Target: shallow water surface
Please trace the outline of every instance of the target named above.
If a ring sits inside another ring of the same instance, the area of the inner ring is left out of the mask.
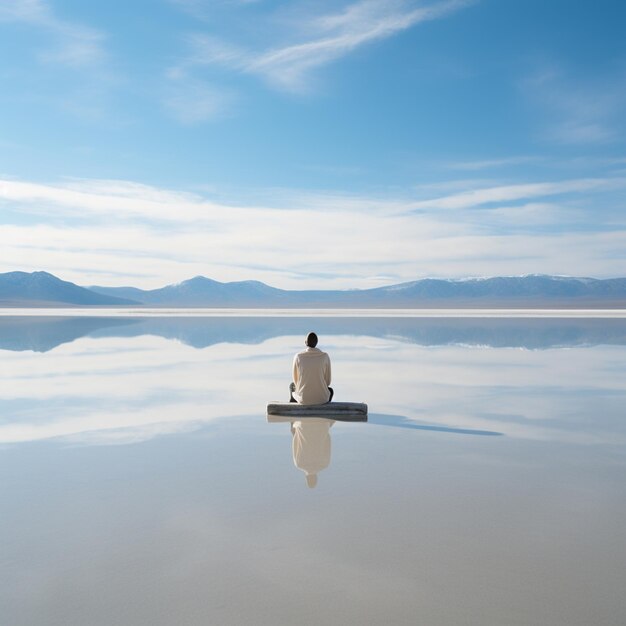
[[[244,318],[35,318],[0,318],[0,557],[2,622],[13,625],[396,624],[588,625],[625,623],[626,485],[626,319]],[[366,424],[319,419],[296,423],[266,420],[265,403],[286,398],[292,358],[309,330],[316,330],[333,363],[335,400],[367,401],[371,413]]]

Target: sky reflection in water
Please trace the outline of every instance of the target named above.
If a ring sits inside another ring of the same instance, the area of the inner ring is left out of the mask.
[[[292,355],[300,348],[306,329],[317,328],[324,348],[332,355],[336,400],[368,402],[373,423],[406,427],[430,427],[444,431],[497,433],[515,437],[588,443],[625,443],[620,417],[625,398],[623,379],[626,362],[626,320],[578,320],[282,319],[79,319],[73,318],[34,319],[0,318],[0,349],[2,368],[0,444],[62,437],[91,442],[142,440],[163,433],[193,430],[210,421],[226,417],[263,414],[266,401],[285,399]]]
[[[338,624],[621,624],[624,613],[626,430],[625,420],[626,320],[449,320],[175,319],[0,319],[0,469],[2,605],[9,624],[25,624]],[[263,412],[267,401],[286,399],[292,355],[312,328],[320,333],[320,346],[331,353],[336,400],[366,401],[371,409],[368,424],[318,420],[312,436],[302,424],[268,423]]]

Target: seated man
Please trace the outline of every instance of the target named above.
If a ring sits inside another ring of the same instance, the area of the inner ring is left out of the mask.
[[[307,335],[305,342],[307,349],[295,355],[293,362],[293,381],[290,386],[291,395],[290,402],[297,402],[304,405],[323,404],[331,401],[334,394],[333,389],[329,387],[331,380],[331,366],[328,354],[317,348],[318,338],[316,334],[312,332]]]

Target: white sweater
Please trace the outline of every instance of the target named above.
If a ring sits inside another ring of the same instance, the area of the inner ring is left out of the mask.
[[[292,395],[300,404],[309,405],[329,402],[330,394],[328,387],[331,382],[331,366],[328,354],[316,348],[309,348],[295,355],[293,362],[293,379],[296,388]]]

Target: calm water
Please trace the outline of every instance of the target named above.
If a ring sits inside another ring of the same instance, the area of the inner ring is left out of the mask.
[[[229,624],[623,625],[626,621],[626,319],[194,318],[0,318],[0,324],[0,623],[12,626],[186,625]],[[316,330],[333,363],[335,399],[368,402],[369,423],[314,421],[301,426],[265,420],[265,403],[286,398],[292,358],[309,330]],[[304,471],[317,472],[317,487],[308,488]]]

